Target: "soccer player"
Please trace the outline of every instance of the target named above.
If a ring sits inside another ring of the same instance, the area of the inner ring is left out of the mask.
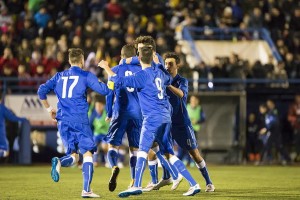
[[[127,77],[118,77],[109,67],[107,61],[101,61],[98,65],[106,71],[114,83],[116,88],[124,86],[138,89],[138,95],[143,117],[143,122],[139,146],[139,150],[137,154],[136,174],[134,186],[125,191],[119,193],[119,197],[126,197],[132,195],[142,194],[141,181],[142,183],[142,177],[147,159],[148,153],[152,146],[154,141],[158,142],[160,150],[169,160],[171,164],[176,166],[180,173],[188,180],[190,187],[188,191],[182,195],[187,196],[191,196],[200,192],[199,184],[197,184],[185,167],[183,163],[174,155],[172,144],[169,132],[171,124],[170,107],[165,91],[167,85],[171,84],[171,78],[156,66],[151,66],[154,52],[151,45],[146,45],[137,49],[138,51],[141,65],[143,70]]]
[[[164,171],[162,179],[160,182],[160,186],[164,186],[167,185],[172,184],[172,180],[170,178],[172,174],[172,176],[173,181],[172,190],[175,190],[179,185],[183,178],[179,173],[178,175],[178,171],[175,166],[170,164],[161,153],[159,149],[158,144],[155,142],[152,148],[149,152],[148,159],[148,165],[150,173],[152,179],[143,190],[143,192],[148,192],[154,189],[158,182],[158,158],[162,165],[163,171]],[[162,57],[157,53],[156,52],[156,47],[155,40],[150,36],[139,36],[135,41],[136,47],[137,49],[142,47],[146,45],[150,45],[153,49],[154,53],[153,61],[151,62],[151,66],[155,67],[155,66],[163,71],[168,76],[170,76],[168,72],[165,69],[163,65],[164,65],[164,61]],[[170,114],[172,109],[170,106]]]
[[[140,133],[142,125],[142,116],[137,93],[137,89],[129,87],[123,86],[116,89],[107,96],[107,105],[108,117],[107,121],[111,119],[111,122],[108,133],[105,139],[109,144],[108,157],[109,164],[112,168],[112,174],[109,181],[109,190],[114,191],[117,185],[117,178],[120,170],[117,165],[119,148],[122,143],[122,139],[126,131],[128,140],[130,153],[130,158],[129,165],[130,163],[131,181],[130,186],[132,186],[135,178],[135,168],[137,157],[137,152],[139,143]],[[112,68],[112,71],[117,74],[118,77],[122,77],[129,76],[141,70],[141,66],[136,64],[128,64],[124,63]],[[121,50],[121,58],[123,59],[132,57],[136,55],[136,51],[134,45],[126,44]],[[114,100],[114,106],[112,106]]]
[[[187,101],[188,89],[188,80],[178,74],[178,64],[180,63],[180,59],[177,54],[173,53],[167,53],[164,58],[165,62],[165,66],[167,70],[173,78],[172,84],[168,86],[167,93],[170,98],[169,100],[171,104],[173,109],[172,116],[172,125],[171,132],[173,138],[180,147],[188,151],[190,155],[195,162],[206,182],[206,192],[214,192],[215,188],[209,176],[205,161],[201,156],[199,152],[197,142],[190,118],[189,118],[186,105]],[[156,185],[159,186],[159,183]]]
[[[83,154],[83,163],[82,167],[83,181],[83,188],[81,196],[85,198],[95,198],[100,196],[94,193],[90,188],[93,176],[93,160],[92,155],[95,150],[96,152],[96,146],[93,138],[93,134],[89,124],[88,115],[87,90],[89,88],[103,95],[107,95],[109,91],[107,85],[99,81],[95,75],[87,71],[83,71],[84,63],[84,54],[82,50],[78,48],[69,49],[69,61],[71,68],[62,72],[57,73],[49,80],[40,86],[37,93],[43,104],[49,113],[52,119],[57,121],[57,125],[66,151],[66,156],[59,158],[56,157],[52,158],[52,163],[51,176],[54,182],[58,182],[60,177],[60,167],[69,167],[78,161],[78,153]],[[58,99],[57,110],[53,109],[47,100],[47,94],[53,89]]]
[[[1,93],[0,96],[0,135],[0,158],[9,156],[9,146],[8,141],[6,135],[6,131],[5,120],[7,120],[15,122],[21,122],[26,120],[26,118],[22,118],[18,117],[2,103],[1,99]]]

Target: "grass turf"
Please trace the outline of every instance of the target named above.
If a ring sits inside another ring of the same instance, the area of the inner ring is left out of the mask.
[[[201,193],[192,197],[183,197],[181,194],[187,191],[188,187],[187,181],[184,180],[176,191],[170,191],[170,186],[163,187],[158,191],[154,191],[137,196],[131,196],[130,199],[150,200],[161,199],[203,199],[207,200],[246,199],[270,199],[274,200],[279,199],[300,199],[300,168],[295,166],[288,167],[274,166],[261,166],[257,167],[251,166],[209,166],[210,174],[216,188],[216,193],[205,193],[205,184],[204,180],[196,168],[188,168],[194,177],[199,182],[202,189]],[[0,199],[9,199],[13,200],[20,199],[49,199],[53,200],[72,199],[81,199],[82,178],[81,171],[77,168],[62,168],[60,180],[58,183],[54,183],[50,176],[50,163],[49,166],[0,166]],[[113,192],[108,192],[108,180],[110,176],[110,169],[98,166],[95,170],[92,187],[95,193],[100,194],[101,199],[121,199],[116,195],[123,190],[127,189],[129,182],[129,168],[122,169],[118,178],[118,184],[117,189]],[[148,170],[146,169],[143,182],[144,187],[150,179]],[[162,174],[160,169],[159,174]]]

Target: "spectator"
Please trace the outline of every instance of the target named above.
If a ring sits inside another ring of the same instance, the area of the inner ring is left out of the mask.
[[[19,39],[28,39],[26,40],[30,41],[36,38],[38,34],[38,32],[36,28],[32,25],[32,21],[29,19],[25,19],[24,24],[23,23],[24,28],[22,29],[20,34],[21,38]]]
[[[70,18],[75,26],[79,25],[83,25],[86,20],[88,16],[86,11],[88,10],[86,6],[86,5],[83,0],[74,0],[69,6],[69,11],[68,11],[70,14]]]
[[[18,60],[22,63],[29,63],[31,56],[31,50],[29,45],[29,41],[27,39],[23,39],[20,46],[18,48]]]
[[[18,85],[20,86],[20,90],[23,90],[23,87],[27,87],[31,85],[31,80],[30,82],[31,77],[29,73],[28,74],[27,69],[25,65],[24,64],[20,64],[18,67],[18,76],[17,76],[19,80],[19,84]],[[27,89],[29,89],[28,87]]]
[[[37,71],[37,67],[38,65],[42,65],[42,56],[40,52],[41,51],[34,50],[32,54],[30,62],[29,61],[29,66],[30,70],[29,71],[32,76],[34,76],[35,75]]]
[[[90,19],[93,20],[97,20],[97,22],[100,28],[102,27],[104,20],[104,10],[106,2],[106,0],[93,0],[89,3],[89,7],[91,11],[91,15]]]
[[[51,19],[51,16],[47,13],[47,9],[45,7],[41,7],[39,10],[39,12],[37,12],[34,16],[35,23],[37,24],[38,28],[42,28],[43,29],[47,27],[48,21],[52,20]]]
[[[19,63],[17,59],[13,56],[11,48],[7,47],[6,47],[3,54],[0,58],[0,70],[2,71],[5,65],[9,66],[9,67],[12,71],[12,72],[16,73],[17,69]]]
[[[259,7],[255,7],[253,10],[252,14],[250,15],[249,26],[249,27],[254,28],[262,28],[263,26],[263,18],[261,10]]]

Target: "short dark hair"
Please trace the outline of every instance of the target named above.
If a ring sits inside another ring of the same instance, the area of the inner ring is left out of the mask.
[[[123,46],[121,50],[121,57],[129,58],[134,56],[136,55],[136,51],[134,45],[130,44],[127,44]]]
[[[180,59],[178,55],[174,52],[167,52],[164,56],[164,60],[166,60],[168,58],[174,58],[176,62],[176,64],[179,64],[180,63]]]
[[[153,47],[151,46],[145,46],[138,49],[141,61],[145,64],[151,64],[151,63],[153,59]]]
[[[78,48],[71,48],[68,50],[69,54],[69,61],[72,63],[80,63],[82,58],[83,56],[84,58],[84,53],[82,49]]]
[[[135,43],[136,49],[139,43],[143,43],[145,45],[151,45],[153,47],[153,51],[156,51],[156,44],[154,39],[152,38],[154,37],[148,36],[138,36],[140,37],[136,38]]]

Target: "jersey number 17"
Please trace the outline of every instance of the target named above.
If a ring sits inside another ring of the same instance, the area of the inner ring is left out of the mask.
[[[72,98],[73,92],[74,87],[75,87],[78,82],[79,78],[79,76],[71,76],[67,77],[61,77],[63,80],[62,96],[62,98],[66,98],[67,91],[67,84],[68,80],[73,80],[73,81],[68,90],[68,96],[67,96],[68,98]]]

